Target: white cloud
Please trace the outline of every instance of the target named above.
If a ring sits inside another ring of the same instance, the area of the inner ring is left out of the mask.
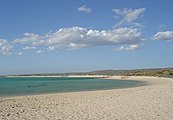
[[[62,28],[54,32],[47,34],[40,35],[32,33],[28,33],[24,34],[24,37],[15,39],[9,43],[5,40],[0,39],[0,53],[5,54],[10,53],[11,48],[14,46],[14,48],[18,46],[18,50],[37,50],[34,52],[39,53],[41,53],[47,50],[50,51],[55,51],[58,49],[74,50],[76,49],[93,47],[104,46],[114,46],[112,47],[121,46],[126,46],[121,48],[121,52],[123,50],[131,50],[136,48],[135,45],[137,46],[144,42],[144,38],[143,38],[139,29],[135,28],[128,28],[126,27],[116,28],[109,30],[103,30],[89,29],[81,27],[77,27],[66,28]],[[23,51],[21,51],[21,56],[23,53]],[[13,53],[17,53],[14,50]],[[129,49],[128,45],[129,46],[131,47]],[[37,48],[41,48],[41,50],[39,49]]]
[[[33,46],[26,46],[22,48],[24,49],[22,50],[35,50],[37,48]]]
[[[69,49],[67,50],[71,50],[78,49],[88,47],[86,44],[82,44],[70,43],[68,47]]]
[[[144,39],[143,38],[139,30],[137,29],[133,28],[120,28],[109,30],[93,30],[91,29],[89,30],[85,28],[79,27],[73,27],[71,28],[64,28],[60,29],[55,32],[50,34],[46,41],[44,42],[47,47],[48,45],[48,49],[52,50],[62,47],[68,49],[77,49],[89,47],[103,46],[107,46],[111,45],[112,46],[121,45],[125,45],[138,44],[142,43]]]
[[[37,50],[35,53],[39,54],[45,52],[42,50]]]
[[[25,32],[24,37],[15,39],[13,42],[15,44],[31,44],[35,46],[42,44],[44,41],[42,37],[43,36],[37,35],[39,34],[30,33],[26,33]]]
[[[115,17],[114,15],[115,18],[120,18],[121,19],[119,23],[116,25],[128,24],[133,23],[138,19],[142,17],[144,12],[146,9],[144,8],[133,9],[129,9],[125,8],[126,9],[115,9],[111,10],[115,13]]]
[[[4,39],[0,39],[0,54],[7,55],[11,54],[11,50],[13,47],[11,44],[10,45],[8,41]]]
[[[160,32],[156,33],[153,37],[153,39],[158,40],[171,41],[173,41],[173,31],[166,31],[164,32]]]
[[[85,5],[82,6],[81,5],[78,9],[78,11],[83,12],[89,13],[93,10]]]
[[[22,55],[23,53],[24,52],[19,52],[18,55]]]
[[[53,51],[57,48],[54,46],[50,46],[47,48],[48,49],[46,50]]]
[[[115,48],[112,50],[119,51],[132,51],[136,50],[140,48],[140,45],[135,44],[133,45],[126,45]]]

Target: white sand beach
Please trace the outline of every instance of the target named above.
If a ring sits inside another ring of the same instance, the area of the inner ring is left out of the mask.
[[[166,78],[148,77],[129,77],[117,76],[113,76],[106,79],[138,80],[142,81],[146,81],[149,85],[139,87],[120,89],[109,90],[93,91],[80,92],[62,93],[53,94],[37,95],[28,96],[12,97],[0,97],[0,120],[173,120],[173,79]]]

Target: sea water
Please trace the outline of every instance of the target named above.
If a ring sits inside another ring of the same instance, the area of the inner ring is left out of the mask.
[[[82,91],[101,90],[113,89],[126,88],[131,87],[142,86],[146,84],[146,83],[138,81],[122,80],[108,80],[97,78],[79,78],[59,77],[1,77],[0,80],[0,96],[11,96],[30,95],[40,94],[53,93],[69,92]]]

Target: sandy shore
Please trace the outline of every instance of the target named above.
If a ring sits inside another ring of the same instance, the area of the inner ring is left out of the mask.
[[[164,78],[148,77],[132,77],[114,76],[107,79],[138,80],[145,81],[149,83],[149,85],[140,87],[121,89],[110,90],[94,91],[82,92],[62,93],[54,94],[38,95],[30,96],[12,97],[0,98],[0,120],[173,120],[173,79]]]

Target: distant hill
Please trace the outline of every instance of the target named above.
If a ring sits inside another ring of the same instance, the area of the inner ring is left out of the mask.
[[[166,77],[173,77],[173,68],[154,68],[150,69],[143,69],[127,70],[104,70],[94,71],[89,74],[92,74],[107,75],[116,75],[131,76],[151,76]]]
[[[115,75],[130,76],[151,76],[166,77],[173,77],[173,68],[153,68],[149,69],[142,69],[126,70],[101,70],[89,72],[82,72],[66,73],[48,73],[44,74],[46,73],[40,74],[28,74],[16,75],[19,76],[61,76],[76,75],[108,75],[110,76]]]

